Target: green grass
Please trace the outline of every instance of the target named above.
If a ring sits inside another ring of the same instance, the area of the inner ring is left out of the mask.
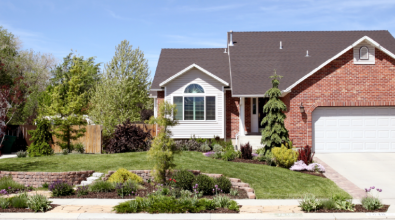
[[[188,169],[200,170],[207,173],[218,173],[223,174],[228,177],[239,178],[244,182],[249,183],[255,191],[257,198],[261,199],[268,198],[277,198],[281,199],[292,198],[300,198],[307,193],[311,193],[320,198],[328,198],[335,194],[349,195],[335,184],[335,183],[328,179],[300,173],[281,168],[273,167],[262,165],[230,162],[208,158],[197,152],[184,152],[175,156],[176,159],[177,169],[183,168]],[[137,152],[135,153],[107,154],[100,155],[88,154],[80,154],[58,155],[45,157],[31,158],[12,158],[0,160],[0,170],[5,171],[15,171],[56,172],[91,170],[105,173],[110,170],[116,170],[121,167],[130,170],[152,169],[153,163],[147,160],[147,152]]]

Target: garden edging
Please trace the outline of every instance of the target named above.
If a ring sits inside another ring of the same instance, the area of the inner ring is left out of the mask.
[[[49,183],[53,182],[57,180],[61,180],[69,182],[75,185],[79,184],[83,181],[88,180],[86,179],[94,173],[93,169],[89,171],[81,171],[59,172],[30,172],[0,171],[0,178],[6,176],[11,175],[14,181],[15,181],[26,186],[41,187],[45,183]]]
[[[249,184],[243,182],[239,179],[235,178],[228,178],[231,182],[233,187],[238,189],[245,190],[249,199],[256,199],[256,197],[253,188],[251,188]],[[136,174],[142,178],[146,183],[149,179],[153,181],[153,177],[151,175],[151,170],[128,170],[131,172]],[[203,173],[202,174],[200,170],[190,170],[194,175],[203,174],[204,174],[211,177],[216,178],[223,176],[222,174],[215,174]],[[113,174],[117,171],[108,171],[108,174],[104,174],[106,175],[101,179],[105,181]]]

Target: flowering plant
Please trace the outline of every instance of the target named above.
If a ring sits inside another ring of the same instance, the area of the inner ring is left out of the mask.
[[[375,187],[376,186],[372,186],[368,188],[365,188],[366,195],[363,199],[362,197],[361,203],[364,208],[368,210],[374,210],[379,209],[383,207],[383,205],[380,199],[379,198],[379,193],[383,190]],[[374,194],[370,192],[375,189],[376,189],[376,195],[372,195]]]

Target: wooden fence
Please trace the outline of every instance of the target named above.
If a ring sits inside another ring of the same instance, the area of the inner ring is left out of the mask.
[[[155,137],[156,135],[156,125],[146,124],[137,124],[135,125],[141,128],[146,132],[149,130],[150,130],[150,133],[152,137]]]

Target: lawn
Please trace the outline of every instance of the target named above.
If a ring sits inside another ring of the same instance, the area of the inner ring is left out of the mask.
[[[208,158],[197,152],[183,152],[175,157],[178,168],[194,169],[209,173],[221,173],[228,177],[239,178],[244,182],[249,183],[254,189],[258,199],[275,198],[281,199],[292,198],[300,198],[307,193],[315,194],[318,197],[329,197],[333,194],[348,194],[337,186],[335,183],[328,179],[300,173],[281,168],[273,167],[262,165],[230,162]],[[0,160],[0,171],[16,171],[57,172],[91,170],[105,173],[110,170],[116,170],[122,167],[131,170],[152,169],[153,163],[147,160],[147,152],[137,152],[135,153],[107,154],[98,155],[90,154],[80,154],[58,155],[46,157],[30,158],[13,158]]]

